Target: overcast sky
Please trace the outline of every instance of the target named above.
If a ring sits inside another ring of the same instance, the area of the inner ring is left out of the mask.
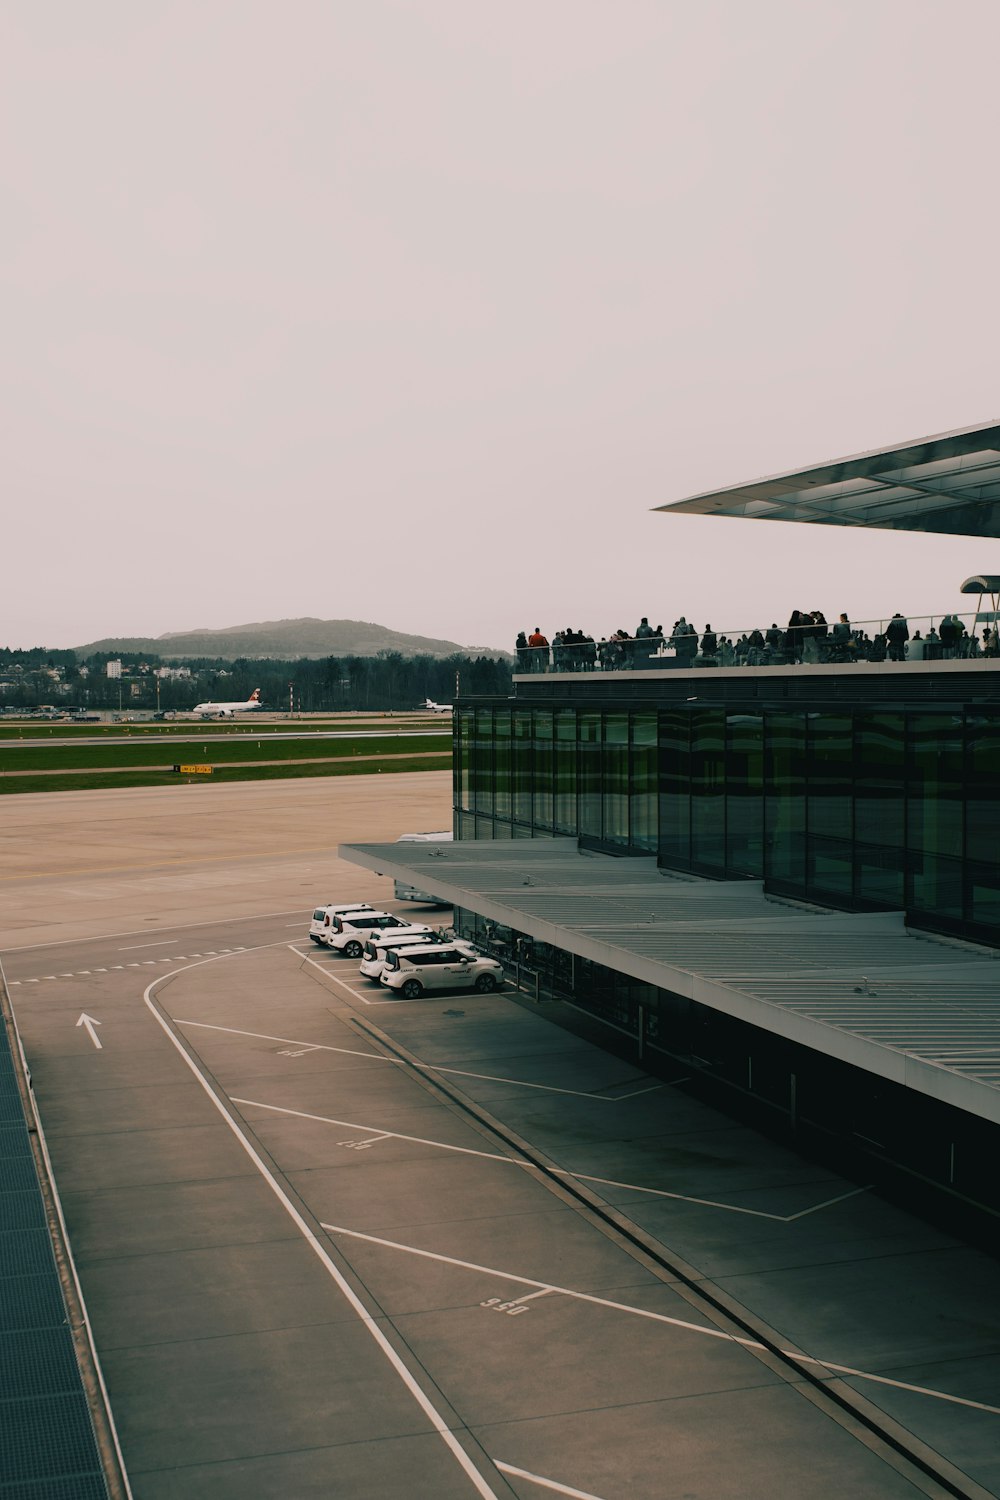
[[[786,618],[794,606],[862,617],[955,609],[963,577],[1000,568],[1000,542],[650,514],[651,507],[717,486],[1000,417],[997,370],[1000,234],[996,0],[418,0],[0,0],[0,258],[4,560],[0,644],[72,646],[96,639],[303,616],[362,619],[421,634],[509,649],[519,628],[632,629],[641,614],[670,626],[679,614],[726,629]]]

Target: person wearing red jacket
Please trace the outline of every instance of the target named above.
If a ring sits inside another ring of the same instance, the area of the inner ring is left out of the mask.
[[[532,671],[544,671],[548,665],[548,653],[549,643],[537,624],[528,639],[528,644],[532,651]]]

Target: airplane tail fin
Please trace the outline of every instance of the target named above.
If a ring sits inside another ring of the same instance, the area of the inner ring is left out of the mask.
[[[257,704],[260,700],[260,688],[255,688],[247,702]]]

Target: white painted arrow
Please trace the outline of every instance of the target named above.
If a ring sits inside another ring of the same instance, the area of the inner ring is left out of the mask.
[[[81,1013],[80,1017],[76,1024],[77,1027],[84,1026],[96,1049],[102,1049],[102,1044],[99,1039],[94,1028],[100,1025],[100,1022],[85,1013]]]

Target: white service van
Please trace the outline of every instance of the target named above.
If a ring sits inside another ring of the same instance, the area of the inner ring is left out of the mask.
[[[394,896],[396,900],[404,900],[446,906],[451,904],[397,879],[394,883]],[[453,838],[452,832],[447,830],[438,832],[405,834],[398,837],[397,842],[408,843],[427,843],[450,842]]]
[[[375,933],[387,929],[393,929],[412,926],[403,919],[387,912],[369,910],[341,914],[334,917],[331,927],[326,930],[324,941],[327,946],[352,958],[359,958],[363,951],[364,942]],[[423,930],[429,935],[432,930],[429,926]]]
[[[309,937],[313,941],[322,945],[325,941],[325,933],[332,927],[333,919],[337,914],[374,910],[369,903],[350,903],[348,904],[336,904],[319,907],[314,910],[309,930]]]
[[[416,999],[426,991],[472,988],[481,994],[495,991],[503,981],[503,966],[495,959],[481,954],[466,943],[453,942],[431,946],[415,946],[387,950],[380,983],[410,999]]]

